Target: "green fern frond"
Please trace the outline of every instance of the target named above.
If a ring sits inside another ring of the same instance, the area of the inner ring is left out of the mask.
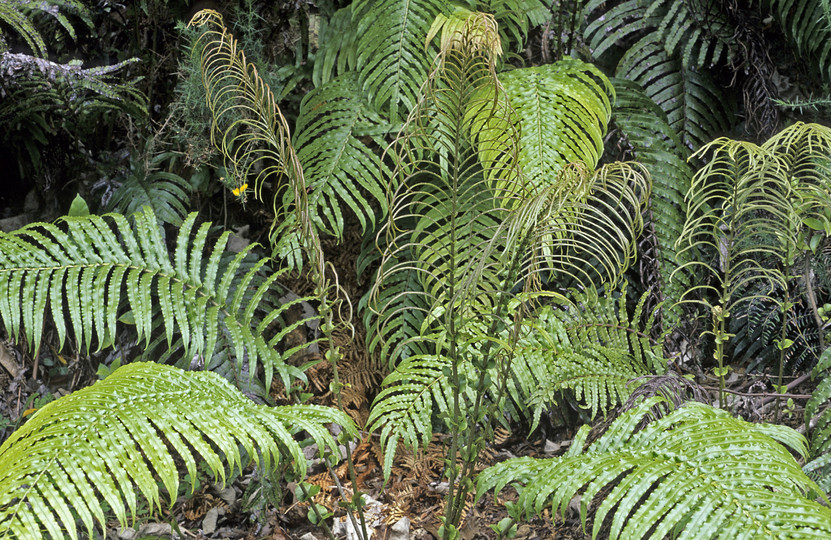
[[[544,186],[553,183],[558,171],[568,163],[582,162],[590,169],[594,169],[603,150],[603,139],[611,113],[610,95],[614,94],[613,88],[599,70],[590,64],[571,59],[565,59],[556,63],[532,68],[516,69],[500,75],[500,81],[521,125],[520,164],[528,182],[535,186]]]
[[[53,0],[46,2],[35,0],[5,0],[0,3],[0,21],[10,26],[13,31],[21,36],[35,56],[45,58],[48,53],[43,39],[32,21],[33,15],[42,14],[53,17],[64,29],[71,38],[75,40],[75,29],[61,10],[75,14],[79,17],[92,29],[92,24],[88,8],[77,0]],[[0,53],[5,53],[3,49]]]
[[[350,71],[357,69],[357,49],[358,37],[353,20],[352,4],[338,10],[327,20],[321,21],[319,36],[320,47],[317,51],[313,69],[312,81],[316,88],[327,83],[338,74],[345,74]]]
[[[306,95],[301,104],[293,146],[299,149],[297,154],[304,171],[309,190],[309,208],[312,216],[321,221],[320,225],[340,239],[344,225],[340,204],[345,203],[358,218],[364,231],[374,227],[376,216],[383,217],[386,213],[386,181],[393,174],[375,151],[359,138],[368,136],[378,149],[386,145],[383,139],[385,129],[380,118],[366,107],[361,98],[356,74],[352,73],[334,79]],[[380,211],[374,208],[380,204]]]
[[[214,477],[224,483],[227,475],[244,468],[246,455],[267,469],[275,469],[284,459],[299,477],[306,476],[306,459],[294,435],[303,430],[317,444],[321,458],[330,453],[338,455],[337,444],[325,426],[331,422],[339,423],[352,436],[358,435],[351,421],[344,413],[328,408],[300,405],[270,408],[254,404],[216,374],[208,372],[188,372],[154,363],[135,363],[120,368],[104,380],[46,405],[0,447],[0,538],[32,539],[69,537],[77,540],[79,523],[91,538],[96,522],[103,527],[107,523],[106,506],[124,527],[135,520],[140,496],[148,501],[151,509],[162,507],[164,497],[158,488],[162,484],[171,505],[175,501],[180,481],[176,461],[181,460],[192,478],[197,475],[197,461],[206,463]]]
[[[247,358],[251,372],[262,362],[267,386],[276,371],[288,388],[292,379],[304,376],[299,369],[285,363],[283,355],[276,350],[277,338],[265,339],[263,332],[267,325],[279,317],[284,308],[279,307],[266,314],[259,323],[253,316],[281,271],[259,282],[255,278],[257,271],[268,262],[264,258],[243,274],[241,265],[250,247],[238,254],[220,271],[220,265],[230,233],[224,232],[206,259],[204,252],[210,223],[202,224],[192,237],[196,214],[191,214],[181,226],[171,259],[153,212],[146,208],[143,213],[134,214],[132,227],[124,216],[117,214],[64,219],[65,226],[34,224],[12,233],[0,233],[0,314],[8,334],[17,340],[25,338],[34,351],[39,349],[48,304],[61,347],[70,331],[80,345],[85,344],[88,350],[95,340],[99,349],[113,343],[118,319],[129,309],[139,341],[150,342],[154,327],[155,306],[160,310],[167,342],[171,343],[174,332],[179,334],[187,352],[210,358],[216,346],[220,330],[229,333],[238,366]]]
[[[538,422],[543,408],[557,401],[557,395],[564,390],[572,391],[576,400],[590,410],[593,419],[599,411],[605,414],[612,407],[625,401],[637,386],[628,384],[635,378],[648,374],[665,373],[666,365],[662,358],[661,346],[650,339],[654,317],[654,313],[645,321],[640,321],[647,294],[642,295],[631,318],[627,312],[625,287],[618,297],[599,298],[593,289],[586,293],[571,292],[572,300],[558,299],[552,304],[547,305],[534,317],[523,321],[522,337],[517,342],[511,367],[515,387],[509,389],[516,403],[529,403],[533,409],[534,425]]]
[[[584,426],[566,456],[550,459],[516,458],[486,469],[479,477],[477,492],[479,496],[489,489],[500,491],[506,484],[516,482],[522,486],[517,504],[519,517],[540,514],[549,504],[553,512],[564,514],[572,498],[579,497],[584,531],[589,507],[596,509],[591,537],[597,538],[603,523],[610,523],[608,538],[633,540],[645,538],[658,540],[670,535],[679,539],[827,538],[831,533],[831,510],[813,499],[819,495],[827,503],[818,486],[803,473],[788,448],[804,456],[807,450],[803,436],[785,426],[748,423],[734,418],[724,411],[694,401],[637,430],[654,405],[666,403],[662,398],[651,398],[618,418],[601,438],[582,451],[588,427]]]
[[[817,481],[820,486],[827,492],[831,491],[831,407],[827,407],[831,399],[831,349],[826,349],[821,355],[811,375],[815,379],[819,378],[819,383],[806,405],[805,412],[805,425],[810,427],[810,455],[811,461],[805,465],[804,471]]]
[[[721,138],[702,148],[696,155],[714,151],[711,161],[696,173],[687,196],[687,221],[675,247],[682,252],[695,251],[718,259],[713,264],[697,258],[685,264],[684,268],[702,268],[717,279],[717,285],[700,284],[690,288],[687,293],[711,291],[716,293],[723,308],[728,310],[732,302],[744,301],[751,298],[742,294],[753,284],[762,284],[769,292],[784,287],[784,277],[778,269],[763,266],[759,257],[770,257],[777,261],[785,260],[788,242],[792,241],[787,235],[793,234],[788,225],[793,214],[791,203],[791,185],[783,168],[771,151],[753,144]],[[770,239],[783,239],[772,243]]]
[[[784,34],[794,43],[800,54],[800,58],[809,59],[812,65],[826,81],[831,80],[831,24],[829,20],[828,3],[824,0],[766,0],[760,3],[774,15]]]
[[[668,328],[672,327],[680,317],[679,309],[674,307],[691,284],[690,276],[678,273],[675,280],[670,280],[672,272],[689,260],[689,254],[681,258],[673,245],[681,233],[685,222],[684,197],[691,184],[693,172],[687,161],[688,152],[681,142],[676,131],[671,128],[663,111],[648,97],[637,83],[616,78],[612,82],[616,90],[616,101],[614,109],[614,121],[623,137],[632,147],[634,159],[644,165],[649,172],[652,190],[648,205],[649,219],[653,226],[649,228],[649,234],[653,234],[656,252],[649,255],[657,259],[658,273],[650,286],[655,286],[660,299],[665,302],[664,311]]]
[[[646,93],[666,113],[670,126],[680,134],[685,145],[692,150],[728,131],[732,117],[732,109],[719,88],[701,68],[711,65],[722,57],[726,45],[733,43],[732,31],[726,23],[718,3],[694,0],[690,2],[669,2],[665,0],[629,0],[612,7],[606,12],[599,11],[606,3],[595,0],[587,4],[586,11],[598,13],[587,27],[584,35],[596,60],[608,56],[620,41],[629,42],[623,55],[617,62],[616,77],[636,82],[642,86]],[[728,61],[734,52],[728,47]]]
[[[358,0],[352,4],[353,22],[357,27],[357,64],[361,85],[375,109],[387,113],[390,120],[395,122],[415,107],[419,96],[419,89],[426,79],[435,50],[429,43],[426,53],[424,40],[435,18],[442,10],[445,4],[438,0]]]

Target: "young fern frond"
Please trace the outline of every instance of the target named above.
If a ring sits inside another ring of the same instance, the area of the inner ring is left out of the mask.
[[[225,167],[234,178],[227,180],[229,189],[240,189],[243,184],[252,184],[256,198],[262,199],[262,187],[267,180],[275,185],[274,206],[275,220],[271,235],[275,249],[293,267],[301,267],[303,250],[313,233],[303,169],[292,145],[289,126],[278,106],[271,90],[259,75],[255,66],[248,62],[237,41],[224,26],[222,16],[215,11],[202,10],[191,19],[189,26],[205,29],[192,45],[192,54],[199,59],[208,104],[213,116],[211,140],[225,158]]]
[[[343,232],[344,222],[340,204],[346,204],[358,218],[364,231],[374,228],[376,216],[384,218],[387,208],[385,181],[392,173],[373,148],[362,142],[361,137],[369,137],[378,149],[386,145],[383,138],[386,128],[382,126],[382,120],[362,102],[356,74],[350,73],[335,78],[306,95],[301,104],[293,144],[298,150],[298,158],[303,167],[309,191],[309,211],[320,227],[340,238]],[[379,211],[373,208],[380,204]]]
[[[239,367],[246,358],[251,374],[262,362],[267,388],[275,372],[289,388],[292,379],[305,377],[301,370],[285,363],[285,355],[276,349],[281,334],[267,340],[263,333],[267,325],[281,316],[286,307],[280,305],[266,313],[260,321],[253,316],[281,273],[275,273],[263,280],[257,278],[257,271],[266,265],[264,258],[245,271],[241,265],[251,247],[223,262],[229,231],[220,236],[207,258],[205,252],[209,223],[202,224],[193,235],[196,215],[191,213],[180,229],[171,259],[154,214],[148,208],[132,217],[132,225],[120,214],[63,219],[65,225],[33,224],[12,233],[0,233],[0,316],[9,335],[17,340],[25,339],[36,354],[39,348],[48,304],[61,347],[70,332],[77,342],[89,349],[95,341],[99,350],[113,343],[118,321],[128,310],[134,323],[138,341],[151,342],[157,306],[169,345],[175,332],[180,335],[186,353],[210,358],[215,350],[220,332],[227,333]]]
[[[254,404],[219,376],[210,372],[188,372],[155,363],[134,363],[120,368],[102,381],[45,405],[0,447],[0,537],[33,540],[68,537],[77,540],[80,523],[90,538],[97,523],[104,527],[108,518],[103,508],[108,508],[124,527],[135,521],[140,498],[146,499],[151,509],[161,509],[166,497],[172,506],[178,494],[180,473],[175,462],[182,461],[191,479],[197,476],[197,462],[207,464],[215,480],[225,483],[227,475],[242,471],[249,459],[272,471],[284,461],[299,478],[306,475],[307,460],[294,436],[302,430],[318,445],[320,455],[338,455],[338,446],[325,425],[335,421],[354,437],[357,430],[347,415],[330,408],[297,405],[271,408]],[[160,493],[159,480],[167,493]]]
[[[755,540],[763,538],[827,538],[831,533],[831,509],[813,500],[819,496],[828,502],[817,485],[804,474],[788,448],[802,456],[806,454],[805,440],[799,433],[785,426],[749,423],[732,417],[726,412],[694,401],[637,430],[656,405],[668,405],[663,398],[650,398],[616,419],[603,436],[583,450],[589,426],[583,426],[566,456],[549,459],[515,458],[486,469],[479,477],[477,491],[479,496],[491,488],[498,492],[511,482],[521,485],[515,518],[541,514],[549,504],[553,513],[564,514],[573,497],[580,497],[580,510],[584,531],[589,508],[596,510],[591,538],[597,538],[604,522],[609,524],[608,539],[613,540],[662,539],[669,535],[680,540],[722,538]]]

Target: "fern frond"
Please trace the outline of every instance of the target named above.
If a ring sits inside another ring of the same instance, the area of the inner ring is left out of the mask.
[[[564,513],[573,497],[579,496],[584,531],[589,507],[597,509],[591,536],[597,539],[602,523],[611,523],[608,536],[611,540],[647,538],[657,540],[669,535],[682,539],[734,538],[738,539],[783,538],[825,538],[831,535],[831,510],[813,499],[821,494],[820,488],[803,473],[788,448],[804,456],[807,450],[803,436],[786,426],[753,424],[732,417],[723,410],[692,402],[636,431],[653,406],[664,402],[663,398],[651,398],[618,418],[603,436],[583,452],[582,445],[589,427],[584,426],[566,456],[552,459],[516,458],[486,469],[479,477],[477,492],[479,496],[490,488],[499,491],[508,483],[517,482],[523,486],[517,504],[522,515],[541,514],[545,506],[551,505],[553,512]]]
[[[192,237],[196,215],[191,213],[180,229],[171,259],[152,210],[146,208],[143,213],[134,214],[132,227],[124,216],[117,214],[64,219],[65,227],[49,224],[33,224],[12,233],[0,234],[0,316],[9,335],[17,340],[25,338],[33,350],[38,351],[48,304],[61,347],[69,333],[89,349],[95,340],[99,349],[113,343],[118,319],[126,312],[121,302],[126,296],[126,303],[134,321],[138,341],[150,342],[154,327],[155,305],[159,308],[168,344],[172,341],[174,332],[179,334],[187,352],[210,358],[216,346],[219,331],[228,332],[238,366],[247,358],[251,372],[262,362],[267,386],[276,371],[288,388],[292,379],[304,376],[299,369],[285,363],[283,355],[276,350],[277,338],[265,339],[264,328],[280,316],[283,308],[279,307],[266,314],[259,324],[253,316],[280,272],[260,281],[255,280],[257,271],[267,263],[265,258],[243,273],[240,265],[251,247],[238,254],[220,271],[220,265],[230,233],[225,231],[206,258],[205,252],[209,223],[202,224]]]
[[[435,53],[435,48],[429,44],[426,53],[424,40],[435,18],[442,10],[444,4],[438,0],[358,0],[352,4],[353,24],[357,24],[357,64],[361,85],[376,110],[386,112],[391,121],[396,122],[416,106],[421,86],[427,78],[431,61]]]
[[[565,59],[556,63],[532,68],[516,69],[500,75],[500,81],[521,125],[520,164],[528,182],[535,186],[544,186],[553,183],[558,171],[568,163],[583,162],[590,170],[595,168],[603,149],[603,139],[611,113],[610,97],[615,92],[608,80],[593,65],[570,59]]]
[[[294,435],[303,430],[318,446],[321,455],[338,452],[336,443],[325,425],[334,421],[353,436],[357,436],[353,423],[344,413],[328,408],[300,405],[270,408],[254,404],[216,374],[208,372],[188,372],[154,363],[135,363],[120,368],[104,380],[46,405],[0,447],[0,538],[34,539],[64,537],[64,530],[73,540],[78,538],[76,517],[91,538],[96,522],[103,527],[107,520],[103,507],[107,506],[123,526],[136,519],[139,495],[148,501],[150,508],[162,508],[163,500],[158,481],[163,485],[172,505],[178,492],[179,476],[175,459],[181,460],[192,478],[197,474],[197,461],[206,463],[214,477],[224,483],[226,476],[244,468],[243,456],[248,456],[267,469],[272,469],[285,460],[299,476],[306,476],[306,459]]]
[[[616,78],[612,82],[616,91],[616,100],[614,110],[614,120],[621,134],[632,147],[635,159],[646,167],[652,181],[652,190],[648,205],[648,217],[653,225],[649,230],[654,237],[656,252],[652,254],[657,260],[658,269],[657,280],[647,285],[656,287],[660,300],[665,301],[664,310],[668,329],[681,317],[678,308],[674,307],[691,284],[690,276],[677,273],[677,279],[669,280],[672,273],[689,259],[689,252],[681,259],[674,246],[675,241],[680,235],[684,225],[684,197],[691,184],[693,172],[687,161],[688,152],[681,142],[676,131],[671,128],[663,111],[648,97],[637,83]]]
[[[384,217],[387,207],[385,184],[392,173],[375,151],[359,138],[368,136],[378,149],[386,145],[383,139],[384,130],[381,119],[366,107],[361,98],[356,74],[352,73],[334,79],[306,95],[301,104],[294,141],[299,161],[303,167],[309,190],[309,209],[313,218],[320,221],[320,226],[340,238],[344,228],[341,204],[346,204],[358,218],[364,231],[374,227],[376,216]]]
[[[831,491],[831,409],[828,405],[831,400],[831,360],[831,349],[826,349],[821,355],[812,373],[812,378],[819,379],[819,383],[805,407],[805,425],[810,427],[810,455],[811,461],[805,465],[804,471],[817,481],[820,486],[827,492]]]
[[[778,269],[765,267],[761,261],[761,257],[770,257],[775,261],[785,261],[788,243],[796,242],[788,236],[795,234],[789,224],[794,213],[791,203],[791,185],[783,168],[771,151],[753,144],[721,138],[702,148],[696,155],[701,155],[711,150],[715,152],[710,162],[697,172],[687,195],[687,221],[675,247],[682,252],[694,250],[717,258],[717,263],[713,264],[695,258],[682,267],[703,268],[717,279],[717,285],[696,285],[688,290],[688,295],[694,291],[714,291],[725,310],[734,301],[745,301],[751,297],[743,295],[743,291],[754,285],[765,286],[768,295],[776,288],[785,286],[784,277]]]
[[[661,346],[650,339],[651,327],[654,322],[654,313],[645,321],[640,320],[647,295],[642,295],[631,319],[627,311],[625,287],[618,297],[599,298],[596,291],[592,290],[584,294],[573,290],[572,300],[556,299],[554,303],[547,305],[534,317],[523,321],[522,337],[518,340],[511,366],[515,386],[509,389],[516,403],[528,403],[532,406],[535,426],[544,407],[557,401],[557,395],[564,390],[572,391],[576,400],[590,410],[593,419],[599,411],[605,415],[609,408],[625,401],[637,386],[628,384],[632,380],[647,374],[660,374],[665,372],[666,364],[662,359]]]
[[[186,205],[189,201],[191,186],[185,179],[175,173],[159,169],[172,155],[163,152],[152,156],[143,154],[152,152],[152,142],[148,142],[145,152],[140,152],[130,158],[130,170],[107,204],[108,211],[129,215],[140,211],[145,206],[150,207],[161,223],[168,223],[174,226],[181,226],[187,212]]]
[[[237,41],[224,26],[222,16],[215,11],[202,10],[192,18],[188,25],[204,30],[192,45],[192,54],[199,59],[208,104],[213,116],[211,135],[212,142],[224,157],[225,167],[233,177],[228,184],[229,189],[237,189],[244,184],[253,185],[255,197],[262,200],[262,187],[267,180],[278,186],[274,198],[275,220],[270,234],[274,244],[288,244],[282,255],[288,256],[288,263],[294,267],[300,267],[302,254],[293,249],[305,245],[314,234],[308,211],[308,201],[302,167],[291,142],[290,128],[278,106],[271,90],[259,75],[255,66],[248,62]],[[291,238],[281,243],[284,236]]]
[[[0,21],[10,26],[13,31],[21,36],[36,57],[45,58],[48,54],[42,37],[31,20],[33,15],[44,14],[52,17],[61,25],[71,38],[75,40],[75,29],[61,10],[73,13],[78,16],[92,29],[92,24],[88,8],[77,0],[53,0],[49,2],[44,2],[36,0],[7,0],[0,3]],[[7,51],[0,50],[0,54]]]
[[[766,0],[763,4],[775,17],[785,35],[795,43],[801,58],[810,60],[813,67],[827,81],[831,80],[831,24],[829,20],[828,4],[823,0]]]

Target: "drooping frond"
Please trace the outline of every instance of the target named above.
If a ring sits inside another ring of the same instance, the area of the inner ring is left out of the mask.
[[[585,529],[589,507],[595,511],[592,537],[597,538],[604,521],[610,525],[607,537],[612,540],[662,539],[669,535],[680,540],[722,538],[740,539],[827,538],[831,533],[831,509],[813,500],[820,495],[827,502],[819,487],[803,473],[788,448],[804,456],[807,450],[804,437],[786,426],[749,423],[732,417],[725,411],[692,402],[637,430],[654,405],[665,403],[663,398],[651,398],[618,418],[601,438],[583,450],[589,426],[582,427],[566,456],[550,459],[516,458],[486,469],[480,476],[477,491],[479,495],[492,488],[499,492],[508,482],[521,485],[516,517],[539,515],[549,504],[554,512],[564,513],[573,497],[580,497],[581,518]]]
[[[385,183],[392,173],[378,156],[377,149],[385,146],[383,135],[385,130],[379,117],[368,108],[362,100],[356,74],[350,73],[336,78],[306,95],[301,104],[293,145],[298,149],[298,158],[303,167],[309,191],[309,210],[312,218],[319,221],[321,227],[340,237],[344,228],[341,204],[346,204],[358,218],[364,231],[374,227],[376,214],[384,218],[387,205]],[[363,137],[369,138],[375,148],[362,141]],[[374,208],[380,204],[380,211]]]
[[[274,244],[284,244],[274,249],[287,258],[290,265],[300,267],[302,255],[301,251],[312,235],[305,181],[302,168],[291,142],[290,129],[278,106],[271,90],[259,75],[255,66],[248,62],[237,41],[224,26],[222,16],[213,10],[202,10],[192,18],[189,25],[204,30],[192,45],[192,54],[199,59],[208,104],[213,116],[211,135],[212,141],[224,157],[226,169],[233,178],[227,180],[229,189],[239,191],[245,183],[254,186],[255,196],[262,200],[262,189],[266,180],[277,187],[274,200],[275,220],[271,235]]]
[[[321,457],[330,453],[337,455],[337,444],[325,425],[335,421],[354,437],[357,431],[348,416],[330,408],[297,405],[271,408],[254,404],[216,374],[209,372],[188,372],[154,363],[135,363],[120,368],[104,380],[46,405],[0,447],[0,538],[34,540],[69,537],[77,540],[80,523],[90,538],[96,523],[104,526],[108,520],[104,510],[114,513],[123,527],[135,521],[142,497],[152,509],[161,509],[166,496],[173,504],[180,484],[176,461],[183,462],[189,476],[197,476],[197,462],[207,464],[216,481],[225,482],[226,476],[244,468],[247,458],[270,470],[285,460],[300,477],[305,476],[307,461],[294,435],[302,430],[317,443]],[[159,480],[167,493],[160,493]]]
[[[406,112],[415,108],[419,95],[419,89],[426,79],[435,50],[434,46],[428,44],[426,52],[424,40],[435,18],[442,10],[444,3],[439,0],[358,0],[352,4],[353,22],[357,28],[357,65],[361,86],[376,110],[385,112],[390,120],[395,122],[406,116]]]
[[[729,60],[735,52],[728,46],[733,42],[732,32],[718,3],[705,0],[695,0],[688,2],[673,2],[665,0],[627,0],[604,12],[599,10],[606,3],[594,0],[586,6],[586,11],[595,13],[585,31],[585,37],[591,48],[593,57],[599,59],[610,54],[611,49],[622,40],[626,43],[624,55],[617,60],[616,77],[638,82],[646,93],[666,113],[670,126],[679,133],[684,144],[692,151],[726,131],[731,124],[732,109],[718,87],[702,68],[712,64],[724,56]]]
[[[646,294],[642,295],[631,318],[626,307],[625,287],[617,299],[610,295],[601,299],[593,289],[585,294],[572,291],[572,300],[556,298],[532,318],[525,319],[511,365],[512,381],[508,388],[514,401],[533,409],[534,425],[538,421],[543,408],[557,401],[560,393],[565,390],[571,391],[577,401],[591,411],[592,418],[599,412],[605,414],[612,407],[625,401],[638,384],[629,384],[632,380],[647,374],[660,374],[666,370],[659,344],[652,341],[650,335],[654,313],[646,321],[641,320]]]
[[[784,169],[771,151],[753,144],[721,138],[701,148],[697,155],[713,152],[711,160],[695,174],[687,197],[687,220],[675,247],[682,253],[688,251],[703,254],[684,264],[684,268],[702,268],[717,279],[716,285],[700,284],[688,289],[686,299],[695,291],[703,296],[707,290],[715,293],[724,309],[729,309],[733,302],[750,299],[742,293],[752,285],[760,284],[766,289],[761,294],[770,294],[776,287],[784,287],[784,277],[777,267],[767,267],[762,264],[762,257],[769,257],[776,261],[784,261],[793,231],[790,223],[793,215],[791,184]],[[709,261],[702,257],[713,257]]]
[[[39,350],[47,309],[55,325],[60,347],[69,335],[89,349],[95,341],[99,349],[113,343],[118,319],[127,313],[134,324],[138,341],[151,342],[155,322],[161,320],[168,345],[176,332],[181,338],[186,352],[210,358],[217,344],[219,333],[227,333],[238,365],[247,360],[252,374],[261,361],[268,386],[275,371],[289,387],[291,379],[304,376],[299,369],[284,363],[284,355],[277,350],[281,334],[267,339],[263,331],[287,308],[278,306],[254,318],[281,272],[257,280],[257,271],[268,263],[263,259],[244,271],[242,265],[250,247],[228,260],[223,258],[230,233],[225,231],[206,257],[206,244],[210,223],[203,223],[193,235],[196,215],[192,213],[181,226],[171,258],[153,212],[148,208],[132,217],[133,225],[121,214],[64,219],[62,225],[33,224],[12,233],[0,233],[0,316],[9,335],[18,340],[25,338],[33,350]]]
[[[690,257],[680,258],[674,245],[682,230],[685,222],[684,197],[691,184],[693,172],[687,161],[688,153],[676,133],[669,125],[665,114],[643,91],[637,83],[616,78],[612,82],[616,90],[616,100],[614,108],[614,120],[624,144],[630,144],[633,157],[648,170],[651,180],[651,196],[648,203],[647,216],[648,223],[641,244],[649,247],[640,252],[640,264],[654,264],[656,272],[641,270],[646,286],[654,288],[653,292],[664,305],[666,328],[670,328],[678,321],[680,314],[678,308],[674,307],[691,284],[690,276],[678,273],[675,280],[669,280],[672,273]]]

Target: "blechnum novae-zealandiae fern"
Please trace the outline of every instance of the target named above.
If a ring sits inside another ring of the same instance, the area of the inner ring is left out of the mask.
[[[645,375],[665,373],[666,366],[660,341],[650,337],[656,311],[643,320],[643,309],[649,293],[643,293],[630,317],[627,307],[626,286],[620,291],[601,298],[592,287],[585,292],[569,291],[567,297],[552,296],[545,298],[543,306],[531,316],[523,320],[519,338],[515,346],[508,392],[514,403],[525,404],[532,408],[534,429],[544,408],[556,402],[565,391],[573,392],[575,401],[590,410],[592,420],[599,411],[605,415],[610,408],[624,402],[637,387],[633,380]]]
[[[214,480],[223,483],[240,473],[252,460],[267,471],[278,470],[289,478],[305,478],[307,461],[295,436],[302,431],[317,445],[320,457],[338,455],[337,444],[325,425],[334,421],[353,437],[357,431],[347,415],[329,408],[307,405],[268,407],[255,404],[215,373],[186,371],[154,363],[134,363],[120,368],[102,381],[43,406],[0,447],[0,538],[31,540],[67,537],[78,540],[78,529],[84,529],[90,538],[97,522],[103,529],[114,514],[123,528],[134,522],[143,497],[151,510],[174,505],[179,492],[180,462],[192,479],[197,476],[197,463],[206,464]]]
[[[305,378],[302,370],[284,362],[296,350],[279,350],[282,337],[306,321],[300,321],[279,329],[273,336],[266,336],[266,328],[279,319],[293,304],[277,305],[272,298],[275,282],[286,270],[260,275],[270,261],[263,257],[252,264],[247,262],[251,246],[236,254],[225,251],[230,232],[223,233],[209,251],[206,247],[211,223],[204,223],[195,230],[196,214],[189,215],[178,232],[172,257],[168,254],[165,239],[150,208],[128,218],[119,214],[65,218],[58,224],[35,223],[12,233],[0,233],[0,316],[10,338],[25,339],[36,356],[49,310],[61,348],[69,337],[89,351],[95,342],[97,349],[113,346],[118,322],[127,316],[134,326],[137,340],[148,344],[160,331],[169,348],[179,350],[178,364],[188,368],[194,355],[203,357],[209,365],[214,354],[228,348],[234,353],[237,371],[245,360],[251,377],[261,363],[267,389],[275,373],[289,389],[293,380]]]
[[[652,397],[616,419],[602,437],[585,448],[589,426],[581,428],[564,456],[550,459],[514,458],[487,469],[478,477],[477,496],[492,488],[497,492],[510,483],[519,489],[519,499],[509,510],[516,521],[539,514],[549,505],[553,513],[565,514],[573,497],[579,497],[581,518],[585,530],[590,508],[593,512],[592,538],[598,538],[602,527],[608,532],[603,538],[632,540],[673,538],[703,540],[714,538],[747,539],[822,539],[831,536],[831,513],[825,493],[802,472],[789,449],[804,458],[808,450],[801,434],[785,426],[749,423],[732,417],[727,412],[693,401],[655,420],[656,409],[672,409],[662,398]]]
[[[452,435],[446,474],[450,484],[442,537],[451,538],[460,520],[476,459],[491,431],[487,419],[500,418],[524,305],[513,301],[515,291],[562,276],[587,285],[595,278],[614,280],[632,258],[632,241],[641,227],[640,210],[649,188],[640,168],[614,163],[595,172],[581,164],[562,167],[575,156],[594,167],[609,113],[608,81],[591,66],[571,60],[557,65],[512,71],[504,85],[494,67],[502,49],[493,17],[461,10],[437,19],[430,36],[441,32],[441,49],[419,102],[393,148],[398,161],[391,198],[391,218],[383,230],[385,250],[372,300],[377,316],[370,320],[371,344],[395,336],[398,345],[381,347],[394,369],[370,411],[369,429],[379,429],[386,454],[384,468],[388,476],[399,440],[414,448],[431,437],[434,416],[438,416]],[[548,114],[572,139],[550,140],[539,119]]]

